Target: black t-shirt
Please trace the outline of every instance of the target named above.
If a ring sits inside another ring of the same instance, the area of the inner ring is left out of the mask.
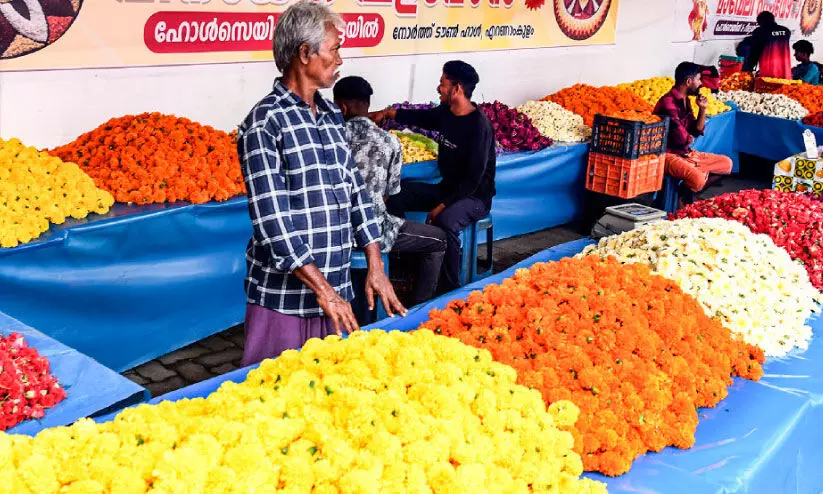
[[[442,179],[443,203],[447,206],[467,197],[472,197],[482,200],[489,208],[495,193],[495,177],[496,159],[493,129],[491,123],[481,111],[476,110],[465,116],[455,116],[448,107],[442,106],[429,110],[398,110],[396,119],[399,124],[411,125],[440,132],[439,143],[438,165]]]

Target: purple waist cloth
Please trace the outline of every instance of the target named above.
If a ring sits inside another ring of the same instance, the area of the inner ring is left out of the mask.
[[[280,313],[255,304],[247,304],[245,318],[245,344],[242,362],[244,367],[261,361],[268,358],[277,358],[284,350],[301,348],[311,338],[323,338],[336,333],[331,319],[325,317],[303,318]]]

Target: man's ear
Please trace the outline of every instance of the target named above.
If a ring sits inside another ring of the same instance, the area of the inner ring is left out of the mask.
[[[311,53],[311,49],[308,44],[304,43],[299,48],[298,52],[300,61],[305,65],[309,64]]]
[[[342,101],[336,101],[335,103],[337,104],[340,109],[343,116],[346,117],[348,114],[348,107],[346,103]]]

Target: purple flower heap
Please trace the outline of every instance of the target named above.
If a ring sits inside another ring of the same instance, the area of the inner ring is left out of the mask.
[[[495,133],[495,138],[500,147],[507,151],[533,151],[552,146],[552,140],[541,134],[533,124],[529,117],[502,103],[496,101],[492,103],[484,103],[477,105],[491,122]]]
[[[400,125],[394,119],[387,119],[380,125],[383,129],[388,131],[393,130],[406,130],[423,135],[437,142],[440,133],[437,132],[413,126]],[[408,102],[392,105],[392,109],[400,109],[423,110],[435,108],[437,106],[433,104],[412,104]]]

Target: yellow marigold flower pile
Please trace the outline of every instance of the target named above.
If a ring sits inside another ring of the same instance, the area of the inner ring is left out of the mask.
[[[48,230],[51,224],[63,224],[68,217],[83,219],[91,212],[101,214],[108,212],[114,201],[109,193],[97,188],[92,180],[75,163],[66,163],[34,148],[26,146],[17,138],[8,140],[0,139],[0,247],[9,248],[29,242]]]
[[[44,430],[35,438],[0,434],[0,468],[5,486],[15,493],[224,493],[271,493],[278,491],[301,493],[394,493],[417,492],[451,493],[606,492],[603,484],[581,478],[582,460],[572,451],[573,437],[567,430],[577,420],[578,410],[571,402],[556,402],[547,410],[539,392],[516,384],[515,369],[493,361],[490,353],[424,330],[413,333],[358,332],[345,341],[335,336],[309,341],[301,351],[288,351],[276,360],[267,360],[241,384],[227,383],[209,397],[142,406],[122,412],[113,422],[98,425],[84,419],[71,426]]]
[[[670,91],[674,85],[674,79],[670,77],[657,77],[617,85],[616,88],[630,91],[644,100],[652,106],[656,105],[660,98]],[[709,103],[706,112],[706,116],[713,116],[732,110],[729,106],[720,101],[712,95],[711,91],[707,88],[701,88],[700,93],[708,98]],[[698,111],[695,96],[689,96],[694,113]]]

